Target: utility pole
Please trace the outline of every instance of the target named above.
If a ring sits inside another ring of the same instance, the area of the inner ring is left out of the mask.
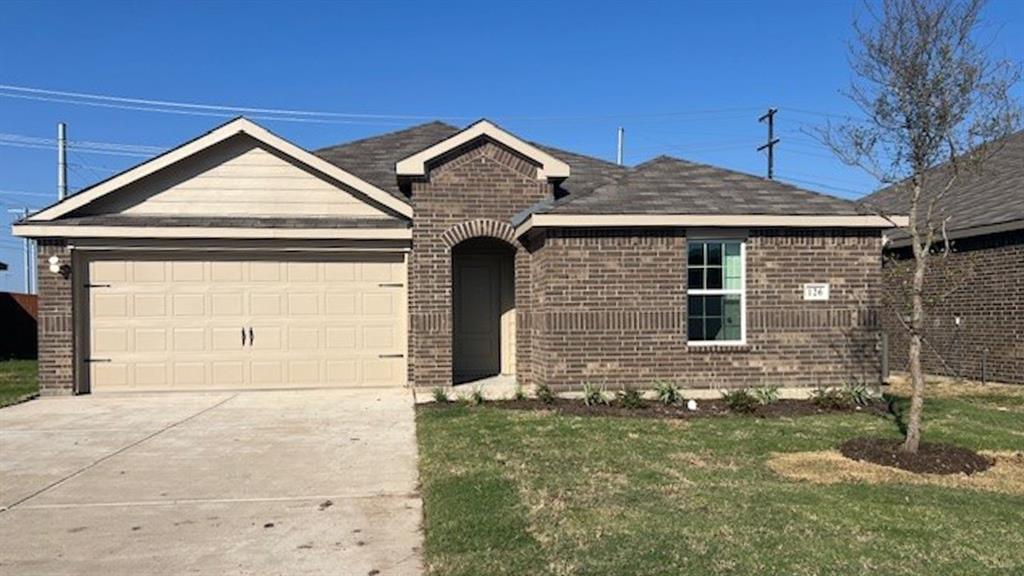
[[[624,131],[624,127],[619,127],[617,131],[617,164],[622,166],[623,162],[623,153]]]
[[[778,110],[774,108],[770,108],[767,112],[758,119],[759,123],[767,120],[768,128],[768,139],[766,143],[758,147],[756,151],[761,151],[767,148],[768,154],[768,158],[767,179],[773,179],[774,173],[774,146],[780,142],[779,138],[774,138],[774,116]]]
[[[24,238],[24,290],[26,294],[32,294],[32,248],[30,238]],[[19,209],[9,209],[8,212],[16,215],[21,219],[26,218],[30,211],[28,207],[24,207]]]
[[[57,188],[59,200],[64,200],[67,195],[67,174],[66,151],[67,146],[66,131],[66,124],[62,122],[58,124],[58,179]]]

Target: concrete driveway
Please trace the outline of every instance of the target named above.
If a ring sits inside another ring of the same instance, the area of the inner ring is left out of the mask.
[[[419,574],[421,563],[421,502],[417,492],[416,447],[412,398],[407,390],[317,390],[195,394],[177,393],[46,398],[0,410],[0,573],[41,575],[184,574],[301,574],[364,575]]]

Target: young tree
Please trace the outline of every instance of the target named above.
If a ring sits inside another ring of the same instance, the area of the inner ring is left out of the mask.
[[[904,228],[911,241],[914,263],[910,291],[911,308],[909,321],[903,322],[909,332],[909,369],[912,380],[912,396],[903,451],[916,452],[920,443],[924,385],[921,363],[922,343],[926,312],[924,304],[925,283],[930,257],[950,249],[945,226],[951,215],[942,212],[942,200],[965,172],[978,170],[991,149],[988,144],[1012,132],[1020,119],[1020,109],[1009,93],[1019,77],[1019,65],[989,58],[977,38],[983,0],[882,0],[878,9],[867,5],[868,19],[854,23],[855,37],[849,52],[854,79],[846,94],[865,116],[863,120],[848,120],[822,128],[817,135],[846,163],[868,170],[881,184],[894,186],[908,207],[909,222]]]

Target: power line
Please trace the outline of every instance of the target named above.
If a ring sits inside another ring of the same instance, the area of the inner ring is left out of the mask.
[[[138,98],[0,84],[0,97],[4,97],[131,110],[222,117],[245,115],[255,119],[286,121],[389,125],[377,121],[383,120],[424,121],[440,119],[463,121],[476,120],[478,116],[386,114],[358,113],[240,106]],[[761,108],[752,106],[644,113],[616,113],[595,115],[537,116],[496,115],[507,120],[532,121],[577,120],[606,120],[630,118],[660,118],[717,115],[751,111]]]

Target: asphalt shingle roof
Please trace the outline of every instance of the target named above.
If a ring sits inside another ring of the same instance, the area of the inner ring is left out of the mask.
[[[948,216],[947,231],[965,231],[978,227],[1024,221],[1024,131],[1020,131],[990,144],[992,155],[981,164],[979,171],[963,173],[937,206],[936,223]],[[864,204],[888,213],[909,214],[910,199],[907,193],[894,185],[865,196],[862,200]],[[924,206],[937,195],[946,181],[941,175],[949,169],[948,163],[934,167],[926,176],[922,197]]]
[[[398,161],[423,150],[457,133],[460,129],[442,122],[431,122],[406,129],[313,151],[317,156],[364,180],[404,201],[408,200],[399,189],[395,168]]]
[[[838,215],[862,213],[853,202],[805,190],[780,182],[712,166],[687,161],[667,156],[660,156],[633,168],[616,180],[598,187],[587,193],[567,197],[537,212],[560,214],[756,214],[779,215]]]
[[[652,214],[769,214],[836,215],[865,213],[855,203],[748,174],[663,156],[632,168],[621,166],[596,158],[533,143],[545,151],[568,163],[571,168],[571,176],[559,186],[566,195],[558,201],[545,201],[526,211],[565,214],[647,213]],[[432,122],[403,130],[318,150],[315,154],[403,200],[408,201],[399,188],[395,168],[397,162],[459,132],[459,128],[440,122]]]

